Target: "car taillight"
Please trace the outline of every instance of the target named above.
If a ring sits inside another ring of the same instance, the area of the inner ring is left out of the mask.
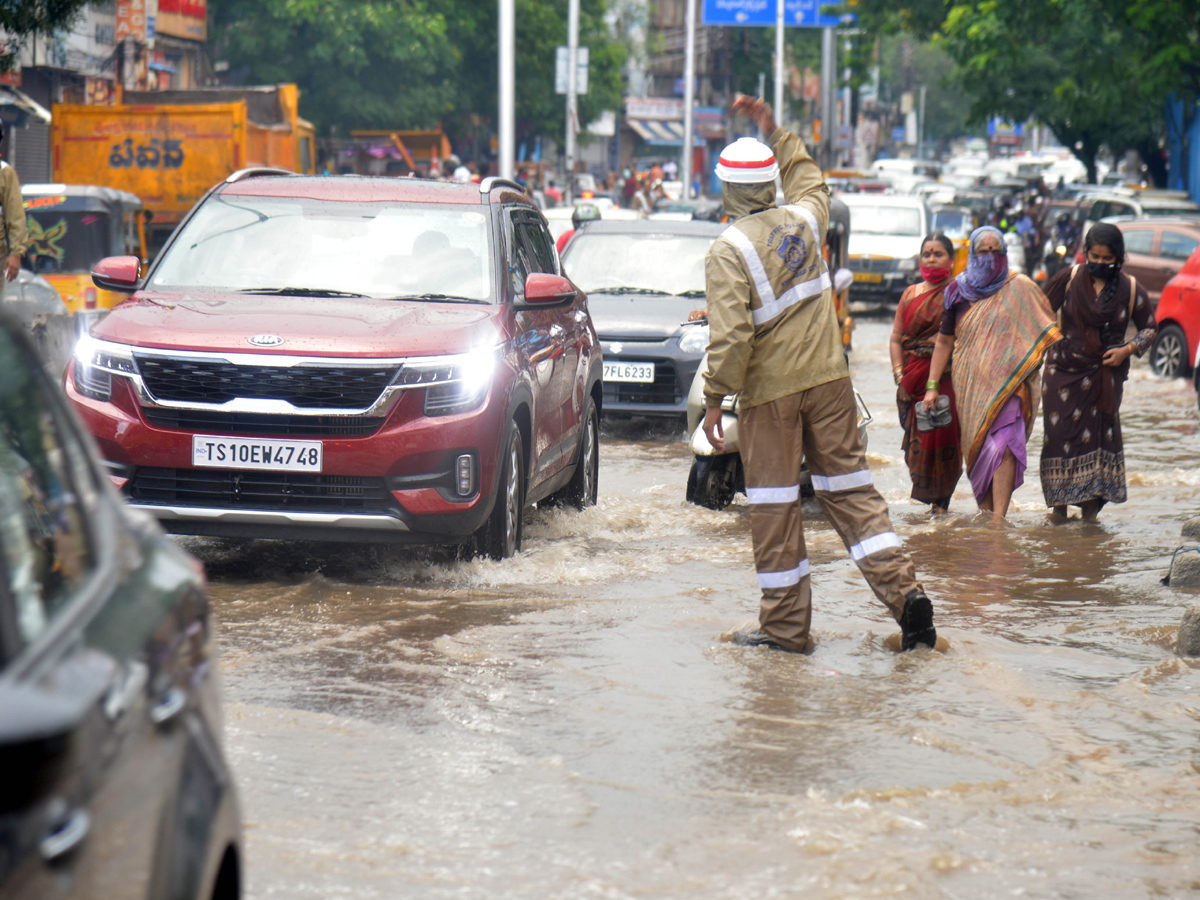
[[[92,310],[96,308],[97,294],[95,287],[89,287],[84,290],[83,296],[84,306],[87,309]]]

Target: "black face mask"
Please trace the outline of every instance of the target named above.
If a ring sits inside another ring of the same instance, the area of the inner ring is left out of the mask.
[[[1100,263],[1088,261],[1087,266],[1090,275],[1094,278],[1105,280],[1110,280],[1118,274],[1120,267],[1117,263]]]

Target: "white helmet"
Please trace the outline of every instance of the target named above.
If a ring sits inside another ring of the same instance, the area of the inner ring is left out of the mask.
[[[744,137],[727,146],[722,152],[715,168],[716,177],[725,182],[739,184],[755,184],[773,182],[780,172],[773,152],[767,145],[751,137]]]

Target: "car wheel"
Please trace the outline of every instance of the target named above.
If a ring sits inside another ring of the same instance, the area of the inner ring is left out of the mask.
[[[503,453],[500,462],[497,492],[493,509],[486,524],[477,535],[478,549],[493,559],[499,560],[511,557],[520,550],[522,536],[525,489],[525,479],[523,445],[521,434],[515,423],[510,421],[507,427]]]
[[[1150,362],[1152,370],[1158,375],[1167,378],[1185,377],[1192,367],[1188,364],[1187,343],[1184,333],[1176,324],[1166,324],[1158,333],[1152,345]]]
[[[736,491],[736,457],[731,454],[714,457],[698,457],[694,459],[688,481],[687,492],[687,500],[697,505],[716,510],[724,509],[731,503]]]
[[[581,510],[597,504],[598,490],[599,442],[598,416],[593,398],[588,398],[575,471],[571,480],[556,496],[555,500]]]

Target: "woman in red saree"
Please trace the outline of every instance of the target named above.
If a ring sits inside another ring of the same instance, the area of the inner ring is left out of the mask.
[[[897,390],[897,400],[900,422],[904,432],[902,447],[913,483],[912,499],[931,505],[934,512],[947,509],[962,472],[958,419],[949,364],[940,378],[940,393],[950,399],[951,425],[924,431],[918,430],[915,405],[924,395],[931,359],[944,311],[944,291],[953,274],[954,248],[950,239],[940,232],[926,236],[921,248],[920,269],[923,281],[908,288],[899,302],[890,342],[890,353]]]

